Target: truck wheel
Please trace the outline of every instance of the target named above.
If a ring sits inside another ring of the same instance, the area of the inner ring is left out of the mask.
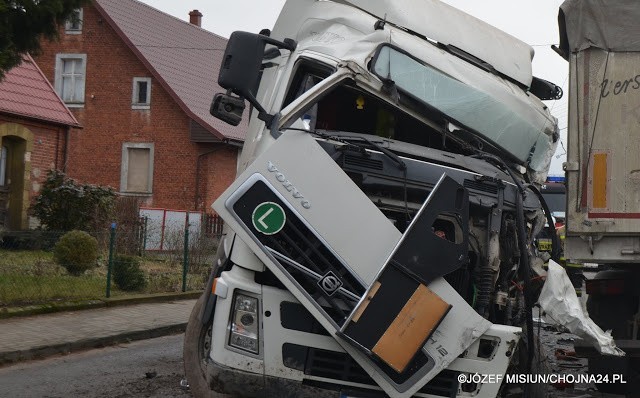
[[[211,349],[212,335],[212,324],[203,325],[198,318],[201,309],[205,302],[205,295],[203,294],[194,306],[185,332],[183,354],[184,371],[191,391],[195,398],[230,398],[231,396],[213,391],[208,385],[206,375],[206,360],[208,357]]]
[[[627,339],[631,338],[627,331],[628,322],[632,319],[637,310],[637,298],[632,299],[625,296],[602,296],[590,295],[587,300],[587,308],[589,315],[594,322],[604,330],[612,330],[612,334],[615,339]]]
[[[631,339],[627,328],[628,322],[632,320],[637,310],[637,297],[615,296],[603,296],[589,295],[587,302],[587,309],[592,320],[604,330],[612,330],[612,334],[615,339]],[[626,384],[613,384],[601,383],[595,385],[599,392],[615,394],[624,394],[628,397],[637,396],[638,386],[640,382],[640,365],[637,360],[624,358],[601,356],[589,358],[589,373],[594,374],[622,373],[625,377]]]

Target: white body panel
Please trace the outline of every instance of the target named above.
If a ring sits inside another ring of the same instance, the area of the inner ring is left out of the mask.
[[[484,22],[449,5],[436,0],[337,0],[337,1],[355,6],[380,19],[415,32],[430,39],[446,45],[452,45],[492,65],[495,69],[528,87],[531,83],[532,77],[531,61],[534,54],[532,47],[516,38]],[[328,3],[323,4],[313,0],[296,0],[294,5],[286,5],[275,26],[273,33],[277,38],[296,37],[299,33],[299,22],[306,20],[305,15],[326,16],[318,13],[308,14],[313,2],[327,9],[341,9],[340,5]]]
[[[284,328],[280,314],[281,303],[298,303],[297,299],[288,291],[267,287],[262,287],[262,312],[270,311],[271,315],[263,318],[263,328],[264,332],[261,358],[255,358],[233,351],[226,345],[228,318],[233,296],[232,290],[237,290],[255,293],[255,285],[252,275],[239,267],[235,267],[231,271],[223,273],[219,282],[229,287],[229,293],[223,298],[219,296],[216,308],[216,318],[213,324],[212,360],[218,364],[252,373],[298,381],[310,380],[335,384],[336,380],[315,376],[311,376],[283,364],[282,347],[286,343],[344,353],[344,349],[333,337],[296,331]],[[478,358],[479,340],[470,345],[464,354],[453,361],[446,369],[462,372],[468,374],[505,374],[509,363],[509,359],[520,338],[521,328],[492,324],[482,337],[498,341],[499,345],[491,358]],[[468,393],[458,391],[457,398],[473,397],[478,398],[495,398],[502,383],[478,384],[476,391]],[[340,382],[345,386],[367,389],[377,389],[370,385],[344,381]],[[412,396],[427,398],[441,398],[441,396],[422,393],[417,393]]]
[[[417,374],[402,385],[397,385],[382,373],[367,356],[337,335],[338,327],[320,311],[317,306],[254,237],[251,231],[234,213],[233,207],[238,195],[257,179],[268,182],[291,209],[306,221],[311,227],[366,286],[370,284],[401,237],[399,232],[322,149],[317,144],[310,134],[298,132],[287,132],[282,136],[246,170],[214,204],[214,208],[237,234],[271,271],[341,345],[389,395],[396,397],[409,397],[458,357],[476,340],[491,327],[491,323],[480,317],[444,279],[440,278],[432,282],[428,287],[454,307],[436,330],[423,349],[436,363],[426,374]],[[505,370],[510,357],[498,357],[497,368]],[[294,198],[285,181],[304,197]],[[277,165],[277,170],[271,165]]]

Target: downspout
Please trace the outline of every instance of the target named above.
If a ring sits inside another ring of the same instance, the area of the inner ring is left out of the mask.
[[[62,166],[62,172],[65,173],[67,172],[67,164],[69,155],[69,151],[70,133],[71,127],[67,125],[65,133],[64,158],[64,162]]]
[[[60,158],[59,154],[60,140],[61,133],[61,129],[58,129],[56,135],[55,157],[55,162],[54,166],[56,170],[58,169],[59,165],[59,158]]]

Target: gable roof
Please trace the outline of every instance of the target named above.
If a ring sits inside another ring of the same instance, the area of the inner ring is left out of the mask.
[[[67,126],[80,127],[79,123],[61,99],[30,55],[25,55],[21,64],[6,72],[4,80],[0,81],[0,112]]]
[[[220,140],[244,141],[246,132],[246,123],[235,127],[209,115],[209,109],[214,93],[224,91],[217,83],[220,63],[228,40],[197,26],[162,12],[148,5],[135,0],[94,0],[94,5],[116,32],[145,65],[186,114]]]

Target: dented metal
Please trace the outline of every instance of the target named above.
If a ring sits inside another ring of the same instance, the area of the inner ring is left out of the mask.
[[[352,0],[334,1],[288,0],[271,35],[277,40],[294,39],[296,51],[271,52],[256,98],[267,114],[252,113],[236,181],[212,205],[225,221],[229,235],[222,246],[231,259],[217,280],[220,287],[213,316],[212,348],[207,359],[209,384],[216,391],[254,396],[335,396],[339,393],[357,397],[365,392],[382,390],[391,397],[477,396],[496,397],[502,385],[459,385],[456,376],[461,373],[506,373],[518,348],[525,314],[517,270],[523,256],[537,258],[532,248],[518,246],[515,220],[520,210],[529,235],[545,225],[539,201],[531,191],[518,189],[519,180],[543,181],[556,144],[557,124],[545,106],[529,92],[531,47],[436,0],[384,2],[390,8],[388,21],[380,15],[381,5]],[[230,327],[240,329],[232,301],[237,293],[258,299],[260,313],[259,354],[249,354],[229,343]],[[425,82],[424,91],[415,91],[399,66],[375,68],[384,48],[397,50],[417,65],[447,79]],[[465,27],[454,36],[436,27],[444,21]],[[411,348],[402,347],[398,358],[393,342],[402,336],[411,337]],[[499,45],[479,48],[477,43],[483,37],[494,37]],[[472,116],[479,104],[491,102],[491,112]],[[478,59],[464,58],[453,47],[466,51]],[[433,19],[433,25],[423,26],[424,15]],[[359,331],[350,328],[354,322],[363,322]],[[430,384],[446,385],[444,393]],[[491,64],[495,69],[483,67],[478,60]],[[403,282],[407,291],[393,290]],[[473,101],[458,100],[471,94]],[[342,364],[331,369],[322,364]]]

